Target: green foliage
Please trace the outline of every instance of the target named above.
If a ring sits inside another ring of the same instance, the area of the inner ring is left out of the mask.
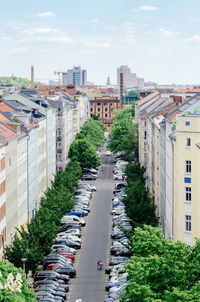
[[[92,119],[89,119],[89,120],[85,122],[80,132],[76,136],[76,138],[72,144],[71,144],[69,152],[69,156],[71,160],[75,160],[79,162],[82,168],[87,168],[96,167],[100,165],[100,161],[98,155],[97,157],[96,148],[102,146],[102,145],[104,141],[104,135],[105,127],[101,121]]]
[[[117,113],[115,117],[113,126],[111,131],[109,135],[110,141],[108,147],[111,151],[116,153],[120,151],[124,151],[125,155],[126,155],[128,160],[131,161],[138,158],[138,135],[137,137],[138,128],[137,124],[133,124],[132,118],[133,120],[134,112],[133,107],[130,108],[121,110],[120,109]]]
[[[5,302],[32,302],[36,301],[34,291],[27,288],[27,281],[25,277],[24,273],[22,269],[18,269],[12,264],[7,264],[3,261],[0,261],[0,301]],[[11,276],[13,276],[13,282],[11,278],[8,286],[8,281]],[[20,279],[20,281],[16,283],[17,275]],[[5,288],[5,286],[8,287],[8,289]]]
[[[17,86],[15,87],[25,89],[30,88],[31,84],[31,81],[25,78],[15,77],[17,76],[13,76],[9,77],[0,77],[0,85],[8,85]],[[37,86],[43,84],[39,82],[35,82],[36,87]]]
[[[134,163],[126,166],[127,184],[128,184],[125,190],[127,196],[123,199],[125,206],[127,215],[131,218],[131,222],[134,228],[145,224],[153,226],[157,226],[159,219],[156,217],[155,212],[156,207],[152,202],[148,189],[145,185],[145,176],[144,178],[145,168],[141,167],[139,163]]]
[[[50,252],[51,246],[56,235],[58,233],[60,221],[63,215],[70,211],[74,204],[71,198],[72,198],[77,182],[81,175],[82,171],[79,162],[72,161],[66,166],[65,170],[57,174],[51,188],[48,188],[44,195],[46,196],[41,199],[40,207],[35,216],[27,226],[28,230],[26,231],[22,228],[15,236],[13,241],[10,246],[6,246],[5,250],[6,258],[18,267],[22,267],[21,258],[26,257],[27,259],[26,266],[26,270],[32,270],[33,272],[37,269],[38,265],[43,263],[44,257]]]
[[[92,119],[97,120],[99,120],[99,116],[94,114],[92,114]]]
[[[200,285],[199,276],[200,266],[199,257],[200,253],[199,240],[194,247],[189,247],[184,243],[178,241],[176,242],[166,239],[164,237],[161,233],[160,229],[154,228],[150,226],[145,226],[142,228],[136,228],[132,240],[132,248],[133,254],[126,268],[128,275],[128,279],[130,282],[126,288],[126,293],[122,296],[121,301],[163,301],[170,302],[181,301],[185,302],[192,301],[200,301]],[[195,267],[195,270],[191,269]]]
[[[71,145],[69,151],[69,157],[73,160],[79,161],[82,168],[89,168],[96,167],[100,165],[100,161],[97,155],[95,146],[91,144],[88,140],[83,138],[84,139],[76,139]]]

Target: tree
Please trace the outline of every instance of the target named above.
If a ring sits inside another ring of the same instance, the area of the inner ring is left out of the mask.
[[[138,150],[138,124],[131,124],[128,128],[126,133],[124,135],[122,141],[122,150],[124,151],[125,155],[125,156],[129,161],[130,162],[138,160],[138,155],[139,157]]]
[[[125,293],[121,298],[121,301],[164,301],[168,302],[183,301],[200,301],[200,287],[199,274],[193,271],[191,273],[191,265],[196,266],[199,272],[200,266],[199,259],[196,258],[196,252],[200,253],[198,241],[194,247],[188,247],[186,244],[179,241],[175,242],[164,238],[160,229],[149,226],[145,226],[142,228],[136,228],[132,240],[132,250],[133,254],[126,268],[128,275],[129,284],[126,288]],[[191,283],[191,274],[193,280]]]
[[[132,110],[130,109],[125,109],[123,110],[119,110],[116,115],[115,117],[113,126],[111,131],[109,135],[110,141],[108,147],[111,151],[116,153],[120,151],[124,151],[123,149],[124,145],[123,141],[126,134],[130,128],[132,124]]]
[[[76,139],[71,145],[69,151],[69,157],[70,157],[72,161],[79,161],[80,164],[82,168],[89,168],[96,167],[100,165],[100,161],[97,155],[95,147],[86,139]]]

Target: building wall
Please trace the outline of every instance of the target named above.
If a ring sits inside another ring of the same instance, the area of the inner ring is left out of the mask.
[[[49,108],[47,109],[46,120],[47,125],[46,130],[46,144],[47,160],[46,164],[47,170],[47,187],[51,187],[51,181],[53,181],[54,176],[56,173],[56,130],[57,124],[56,126],[57,115],[56,111],[51,108]]]
[[[28,197],[27,192],[27,157],[27,141],[28,137],[29,136],[25,135],[22,137],[18,138],[17,153],[17,190],[18,210],[18,222],[17,227],[23,226],[25,227],[28,221],[28,214],[27,201]]]
[[[17,136],[13,140],[9,141],[5,148],[6,160],[6,241],[9,245],[16,231],[16,226],[18,226],[18,201],[17,184],[18,186],[17,177]]]
[[[73,141],[73,108],[69,106],[67,106],[66,111],[65,127],[66,131],[65,133],[66,137],[65,139],[66,143],[66,158],[68,162],[68,153],[70,146]]]
[[[115,114],[115,111],[120,108],[120,100],[119,102],[118,98],[113,97],[103,97],[101,98],[95,98],[94,100],[90,100],[90,116],[92,117],[93,114],[99,116],[100,120],[102,121],[106,128],[106,131],[110,131],[111,130]]]
[[[47,152],[46,147],[47,149],[46,134],[47,133],[46,126],[46,118],[43,118],[42,120],[41,118],[38,124],[39,125],[38,132],[38,172],[39,192],[39,202],[42,196],[43,197],[47,187],[47,176],[46,178],[47,172],[47,166],[46,168],[47,162],[46,158],[47,156]]]
[[[6,180],[5,161],[5,146],[1,146],[0,149],[0,234],[3,234],[1,235],[0,236],[0,259],[4,258],[3,257],[3,246],[5,245],[6,241]],[[3,235],[3,239],[2,237]]]
[[[175,153],[174,171],[175,185],[174,195],[175,213],[176,214],[175,219],[174,229],[175,233],[175,239],[180,240],[185,242],[189,245],[195,244],[195,237],[200,237],[199,219],[200,215],[200,203],[199,205],[200,193],[199,179],[200,163],[199,159],[200,157],[200,146],[198,145],[200,142],[200,119],[198,115],[194,116],[181,116],[177,117],[176,132],[176,141],[174,145]],[[191,201],[186,200],[185,188],[191,188]],[[191,230],[187,230],[185,219],[188,215],[191,219]],[[191,161],[191,172],[186,171],[185,161]],[[186,146],[186,138],[191,138],[191,147]]]
[[[28,221],[30,222],[31,219],[34,218],[36,210],[38,209],[39,203],[39,194],[38,173],[38,167],[39,169],[38,162],[38,127],[33,127],[29,133],[28,146],[28,206],[27,204],[28,210]]]

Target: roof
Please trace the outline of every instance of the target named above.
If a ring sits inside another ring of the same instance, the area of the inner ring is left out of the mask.
[[[13,112],[14,110],[4,102],[0,102],[0,111],[9,112]]]

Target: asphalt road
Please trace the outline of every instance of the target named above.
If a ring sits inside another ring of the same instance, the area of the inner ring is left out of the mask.
[[[79,299],[82,299],[82,302],[103,302],[105,298],[105,291],[106,277],[104,270],[100,271],[97,270],[97,261],[101,258],[105,266],[107,262],[107,258],[110,244],[111,217],[110,212],[112,200],[112,192],[114,187],[113,174],[113,156],[103,156],[102,161],[104,166],[104,170],[99,172],[97,180],[93,182],[89,181],[87,183],[92,183],[98,188],[91,201],[91,211],[86,220],[86,226],[82,230],[82,247],[77,254],[75,267],[77,271],[77,277],[70,280],[70,291],[68,295],[67,301],[74,302]]]

